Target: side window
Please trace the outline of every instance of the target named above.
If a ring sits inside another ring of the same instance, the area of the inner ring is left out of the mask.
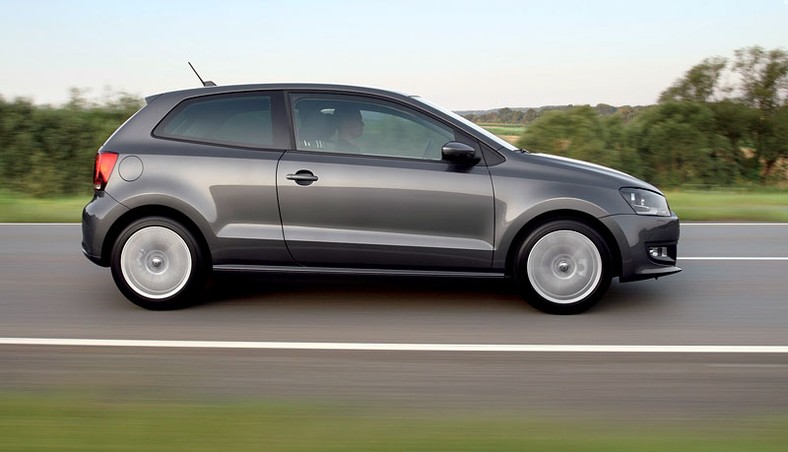
[[[441,146],[455,138],[453,130],[446,126],[413,110],[391,103],[347,96],[321,96],[305,95],[296,98],[294,104],[297,149],[306,150],[422,159],[441,160]]]
[[[272,110],[272,96],[257,94],[234,94],[209,96],[185,101],[172,110],[154,130],[153,135],[159,137],[196,141],[214,144],[257,147],[269,147],[274,145]]]

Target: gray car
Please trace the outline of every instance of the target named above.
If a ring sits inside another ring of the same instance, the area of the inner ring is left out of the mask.
[[[149,96],[144,107],[121,126],[97,152],[94,176],[95,195],[83,211],[83,252],[91,261],[109,268],[119,289],[131,302],[148,309],[163,310],[183,307],[198,301],[208,274],[223,271],[486,278],[512,278],[528,303],[548,313],[567,314],[583,312],[604,296],[614,276],[623,282],[666,276],[680,271],[676,264],[679,223],[659,189],[632,176],[598,165],[520,150],[461,117],[416,97],[370,88],[308,84],[263,84],[199,88]]]

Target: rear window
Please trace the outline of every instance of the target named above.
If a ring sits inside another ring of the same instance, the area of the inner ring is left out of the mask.
[[[271,107],[271,96],[259,94],[235,94],[214,96],[188,100],[180,104],[168,114],[152,133],[157,137],[201,142],[213,144],[252,147],[270,147],[274,145],[272,112]]]

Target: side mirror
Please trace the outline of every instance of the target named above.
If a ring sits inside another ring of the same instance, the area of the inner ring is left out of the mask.
[[[462,143],[456,142],[448,142],[442,148],[442,159],[449,161],[465,161],[470,162],[475,160],[476,154],[476,150],[472,147]]]

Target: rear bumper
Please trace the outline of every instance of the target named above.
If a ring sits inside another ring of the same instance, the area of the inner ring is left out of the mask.
[[[126,207],[116,201],[110,196],[103,192],[97,192],[89,203],[84,207],[82,215],[82,243],[81,243],[83,254],[90,260],[96,264],[104,267],[109,266],[109,258],[108,253],[104,252],[104,245],[111,226],[121,215],[128,211]]]
[[[85,257],[95,264],[103,266],[107,266],[102,263],[101,256],[97,255],[90,254],[84,247],[84,243],[83,245],[83,249],[82,250]]]
[[[613,234],[617,242],[621,258],[621,264],[619,280],[625,282],[662,277],[680,272],[680,268],[676,266],[677,248],[680,235],[680,223],[678,218],[674,215],[670,217],[661,217],[630,215],[616,215],[601,219]],[[653,247],[661,251],[659,257],[652,257],[649,251]]]

